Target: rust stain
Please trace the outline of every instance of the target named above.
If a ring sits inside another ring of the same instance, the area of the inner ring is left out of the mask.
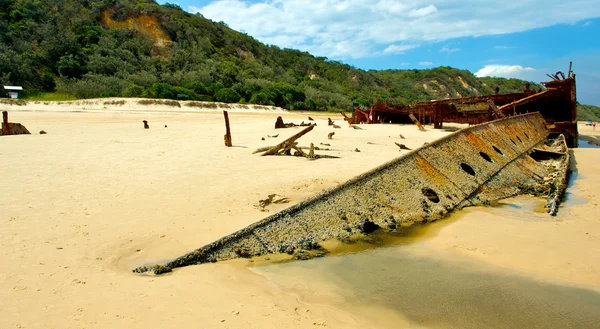
[[[479,150],[485,149],[485,150],[489,151],[493,150],[492,149],[488,144],[471,132],[467,131],[462,134],[469,140],[469,142],[472,144]]]
[[[440,185],[446,185],[450,182],[445,176],[426,160],[418,156],[415,160],[417,166],[422,172],[424,176],[428,178],[434,183]]]

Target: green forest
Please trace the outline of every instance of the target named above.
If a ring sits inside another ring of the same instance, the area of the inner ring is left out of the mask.
[[[273,105],[292,110],[312,110],[329,111],[348,108],[352,103],[368,106],[379,100],[400,104],[452,97],[461,97],[492,94],[498,88],[501,93],[522,91],[525,82],[517,79],[477,78],[469,71],[446,67],[423,70],[397,70],[367,71],[301,51],[262,44],[250,36],[230,29],[225,23],[208,20],[200,14],[191,14],[172,4],[160,5],[150,0],[0,0],[0,83],[6,85],[21,85],[27,91],[25,97],[47,93],[54,93],[74,98],[129,97],[180,99]],[[542,86],[531,84],[535,89]]]
[[[585,121],[589,120],[594,121],[600,121],[600,107],[591,105],[588,105],[578,104],[577,108],[577,112],[578,120],[581,121]]]

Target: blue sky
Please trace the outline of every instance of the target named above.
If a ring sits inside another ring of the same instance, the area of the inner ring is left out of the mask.
[[[227,23],[233,29],[244,32],[267,44],[303,50],[364,69],[417,69],[448,66],[469,70],[477,75],[522,78],[538,82],[550,80],[545,73],[567,72],[570,60],[577,77],[579,102],[600,105],[600,0],[522,0],[518,1],[476,0],[287,0],[171,0],[158,3],[172,2],[192,13],[200,12],[206,18]]]

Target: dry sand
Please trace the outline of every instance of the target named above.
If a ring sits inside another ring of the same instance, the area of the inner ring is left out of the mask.
[[[306,328],[320,326],[335,328],[359,328],[379,326],[332,304],[308,304],[276,283],[244,267],[246,259],[184,268],[162,277],[132,275],[131,268],[177,257],[269,215],[257,208],[258,201],[273,193],[289,198],[292,203],[268,207],[272,213],[407,152],[398,150],[394,141],[415,148],[449,133],[437,130],[419,131],[412,125],[369,125],[363,130],[350,129],[337,114],[310,114],[319,125],[300,140],[302,145],[330,143],[332,151],[317,151],[342,158],[312,161],[291,157],[264,157],[250,154],[258,147],[275,144],[296,133],[300,128],[274,130],[275,117],[282,114],[285,122],[307,121],[307,114],[292,114],[274,109],[270,112],[243,109],[230,112],[234,148],[225,148],[223,142],[224,126],[222,114],[216,111],[185,111],[155,107],[129,111],[125,108],[73,109],[41,104],[18,108],[10,107],[10,121],[23,123],[34,135],[0,137],[0,228],[0,296],[0,328]],[[431,246],[464,254],[486,262],[586,284],[600,286],[600,225],[597,198],[599,192],[598,149],[578,149],[574,151],[580,176],[571,192],[589,201],[569,208],[557,219],[503,218],[484,208],[465,210],[459,219],[451,220],[427,240]],[[325,124],[328,116],[342,124],[331,141],[326,134],[335,130]],[[142,120],[149,120],[151,129],[143,130]],[[48,135],[34,134],[43,129]]]

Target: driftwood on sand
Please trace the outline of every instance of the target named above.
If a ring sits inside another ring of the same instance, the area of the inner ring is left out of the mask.
[[[402,150],[411,150],[411,149],[407,147],[403,144],[400,144],[396,142],[394,143]]]
[[[289,155],[305,157],[311,160],[321,158],[339,158],[334,156],[322,155],[315,154],[315,150],[319,150],[311,142],[310,146],[308,154],[302,150],[307,148],[302,147],[298,146],[297,140],[301,137],[309,132],[313,129],[315,125],[311,125],[289,138],[278,144],[274,146],[264,147],[258,149],[253,152],[253,154],[265,152],[261,156],[274,155]]]
[[[289,138],[280,143],[269,150],[267,150],[267,152],[263,154],[263,156],[268,155],[274,155],[280,152],[281,151],[285,152],[294,146],[295,141],[304,135],[314,129],[314,125],[310,125],[310,126],[306,128]]]

